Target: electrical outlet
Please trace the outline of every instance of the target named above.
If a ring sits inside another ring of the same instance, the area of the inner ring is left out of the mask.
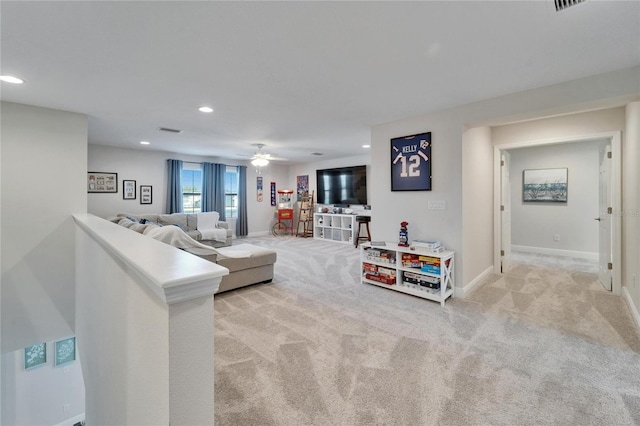
[[[553,239],[554,242],[560,242],[560,234],[554,234]]]
[[[64,404],[63,407],[63,412],[65,412],[65,413],[70,411],[70,404]]]

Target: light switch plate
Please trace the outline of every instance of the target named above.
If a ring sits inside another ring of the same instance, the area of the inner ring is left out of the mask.
[[[429,200],[428,203],[428,209],[431,210],[445,210],[446,208],[446,202],[441,200]]]

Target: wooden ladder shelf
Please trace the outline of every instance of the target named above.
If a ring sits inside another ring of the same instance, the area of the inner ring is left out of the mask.
[[[300,204],[300,207],[296,229],[296,236],[307,238],[308,237],[313,237],[313,215],[314,205],[313,201],[314,197],[314,191],[311,191],[311,193],[307,192],[302,193]],[[302,224],[302,230],[300,229]]]

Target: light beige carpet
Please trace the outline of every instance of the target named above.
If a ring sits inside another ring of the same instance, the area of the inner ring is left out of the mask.
[[[265,237],[246,240],[252,244],[268,247],[278,251],[274,283],[232,291],[215,297],[216,424],[221,425],[552,425],[640,425],[640,338],[624,300],[601,289],[593,273],[551,265],[537,266],[524,262],[516,263],[506,276],[491,276],[467,299],[449,299],[443,309],[438,303],[360,283],[359,251],[348,245],[306,239]]]

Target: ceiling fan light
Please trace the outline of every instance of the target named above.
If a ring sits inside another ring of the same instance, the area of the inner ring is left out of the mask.
[[[263,158],[256,158],[251,161],[251,164],[256,167],[263,167],[269,164],[269,162],[267,159]]]

